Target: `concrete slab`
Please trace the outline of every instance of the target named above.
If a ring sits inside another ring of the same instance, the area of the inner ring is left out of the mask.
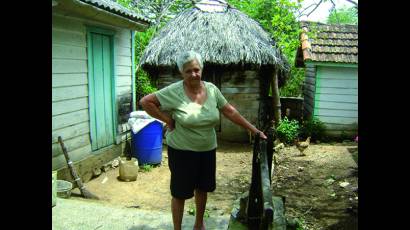
[[[171,213],[155,211],[150,211],[133,208],[127,208],[105,204],[95,201],[57,198],[57,205],[52,208],[52,229],[61,230],[134,230],[164,230],[173,229]],[[229,214],[224,216],[212,217],[205,219],[205,224],[208,230],[226,230],[229,222]],[[192,230],[194,222],[194,217],[184,214],[182,230]]]

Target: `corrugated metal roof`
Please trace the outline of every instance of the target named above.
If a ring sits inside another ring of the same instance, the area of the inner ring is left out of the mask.
[[[130,19],[137,22],[139,21],[143,21],[149,23],[153,23],[151,20],[144,17],[124,7],[116,2],[109,0],[77,0],[94,6],[99,8],[129,19]]]
[[[301,47],[298,53],[303,56],[303,61],[310,60],[308,61],[329,62],[345,63],[358,64],[358,29],[357,25],[332,25],[304,21],[300,23],[304,32],[301,34]],[[315,34],[314,38],[309,38],[306,32],[310,30],[314,30]]]

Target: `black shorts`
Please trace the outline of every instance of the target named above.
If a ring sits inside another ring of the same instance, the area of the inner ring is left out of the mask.
[[[175,149],[169,146],[168,147],[168,162],[171,173],[171,180],[170,187],[172,196],[179,199],[188,199],[194,197],[194,190],[198,189],[205,192],[213,192],[216,187],[216,182],[215,178],[216,170],[216,149],[208,151],[201,152],[181,150]]]

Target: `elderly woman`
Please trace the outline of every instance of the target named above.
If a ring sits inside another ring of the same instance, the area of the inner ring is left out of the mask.
[[[218,124],[220,112],[234,123],[241,126],[254,134],[259,132],[262,138],[266,139],[266,135],[247,121],[233,106],[229,104],[220,91],[214,84],[201,80],[203,65],[200,55],[192,50],[181,54],[177,59],[177,65],[183,79],[141,99],[140,104],[149,115],[166,123],[168,128],[165,135],[168,148],[168,158],[171,175],[170,191],[172,196],[171,205],[174,229],[180,230],[182,221],[185,200],[195,196],[196,212],[196,220],[193,229],[205,229],[203,219],[207,198],[207,192],[214,192],[216,185],[215,181],[216,167],[216,155],[217,139],[214,127]]]

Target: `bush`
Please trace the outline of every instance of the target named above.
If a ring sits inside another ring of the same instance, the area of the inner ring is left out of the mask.
[[[293,120],[289,121],[287,117],[285,117],[279,122],[279,126],[277,128],[277,135],[280,140],[285,143],[290,144],[298,137],[299,131],[299,123],[297,120]]]
[[[326,128],[325,124],[316,117],[311,117],[311,118],[304,122],[301,128],[301,135],[306,138],[311,135],[311,139],[314,141],[319,140],[323,140],[324,138],[325,128]]]
[[[136,88],[137,104],[138,108],[140,107],[138,103],[139,100],[146,95],[147,95],[156,91],[157,91],[157,88],[152,85],[154,85],[153,83],[146,72],[142,70],[141,70],[136,80]]]
[[[293,66],[292,65],[289,79],[286,82],[284,86],[279,89],[280,95],[280,96],[287,97],[298,97],[302,96],[303,92],[303,85],[305,72],[304,68],[297,68]]]

